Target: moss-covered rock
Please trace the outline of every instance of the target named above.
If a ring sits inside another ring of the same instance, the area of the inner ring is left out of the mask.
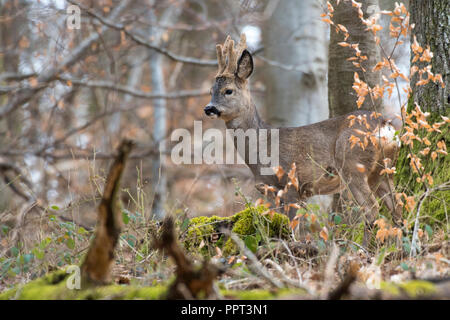
[[[188,225],[186,234],[183,240],[185,248],[191,252],[198,252],[203,255],[212,256],[217,254],[214,247],[219,247],[225,256],[230,255],[237,254],[238,250],[235,244],[221,232],[222,227],[230,230],[243,238],[247,236],[254,236],[258,244],[265,241],[272,237],[289,238],[289,221],[288,217],[280,213],[268,214],[262,214],[268,210],[263,206],[258,207],[248,207],[244,210],[229,217],[220,217],[216,216],[208,217],[198,217],[191,219]]]

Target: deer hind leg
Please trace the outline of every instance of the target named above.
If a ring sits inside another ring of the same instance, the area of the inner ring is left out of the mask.
[[[394,186],[393,179],[392,175],[386,176],[380,176],[378,172],[376,172],[369,177],[369,184],[372,190],[376,196],[380,198],[391,213],[393,220],[396,225],[401,225],[402,221],[402,207],[395,199],[393,192],[394,192]]]
[[[363,212],[363,217],[365,225],[363,241],[363,245],[367,246],[369,242],[369,233],[367,228],[372,226],[378,214],[379,210],[379,205],[368,183],[368,179],[364,174],[360,173],[354,173],[347,179],[348,183],[348,187],[351,194],[355,201],[361,208]]]
[[[281,196],[277,205],[277,195],[280,189],[276,187],[272,186],[274,189],[274,191],[266,191],[267,185],[260,183],[255,185],[255,187],[261,194],[265,196],[267,200],[271,203],[272,207],[273,208],[282,212],[288,216],[291,221],[295,217],[297,213],[297,209],[293,206],[288,206],[291,204],[301,204],[308,198],[298,192],[293,186],[287,188],[287,192],[283,193],[282,198]]]

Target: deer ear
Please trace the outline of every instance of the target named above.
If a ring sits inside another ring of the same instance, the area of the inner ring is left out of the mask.
[[[253,70],[253,60],[251,55],[249,51],[245,49],[242,53],[237,63],[237,65],[236,76],[242,80],[244,80],[248,78],[251,74]]]

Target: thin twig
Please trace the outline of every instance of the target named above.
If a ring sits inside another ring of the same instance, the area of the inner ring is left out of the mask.
[[[250,263],[250,267],[253,271],[259,275],[272,285],[275,287],[280,288],[284,287],[282,283],[277,279],[273,277],[250,250],[246,246],[242,240],[234,233],[225,229],[221,232],[228,233],[231,238],[235,243],[243,254],[246,256]]]

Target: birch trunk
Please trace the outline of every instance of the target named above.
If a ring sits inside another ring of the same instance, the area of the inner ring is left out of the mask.
[[[154,188],[154,193],[152,213],[155,219],[160,220],[165,216],[165,210],[164,206],[166,202],[167,188],[167,180],[164,171],[166,142],[167,128],[167,104],[165,99],[157,99],[153,101],[154,110],[153,115],[153,128],[152,132],[153,140],[159,146],[160,156],[153,159],[152,166],[152,176]],[[166,93],[165,79],[163,71],[163,56],[156,52],[151,56],[149,65],[150,69],[152,90],[162,94]],[[165,10],[159,21],[162,25],[167,25],[176,21],[180,14],[182,6],[171,6]],[[155,44],[163,47],[163,35],[166,30],[161,28],[154,27],[151,31],[151,35]]]
[[[300,126],[320,121],[328,117],[326,75],[327,71],[327,25],[321,21],[320,16],[324,2],[315,0],[307,0],[305,1],[279,1],[269,19],[263,33],[264,56],[269,62],[265,64],[264,75],[266,86],[266,99],[264,116],[271,125],[278,126]],[[285,68],[271,64],[270,61],[286,66]],[[297,70],[287,70],[293,68]]]

